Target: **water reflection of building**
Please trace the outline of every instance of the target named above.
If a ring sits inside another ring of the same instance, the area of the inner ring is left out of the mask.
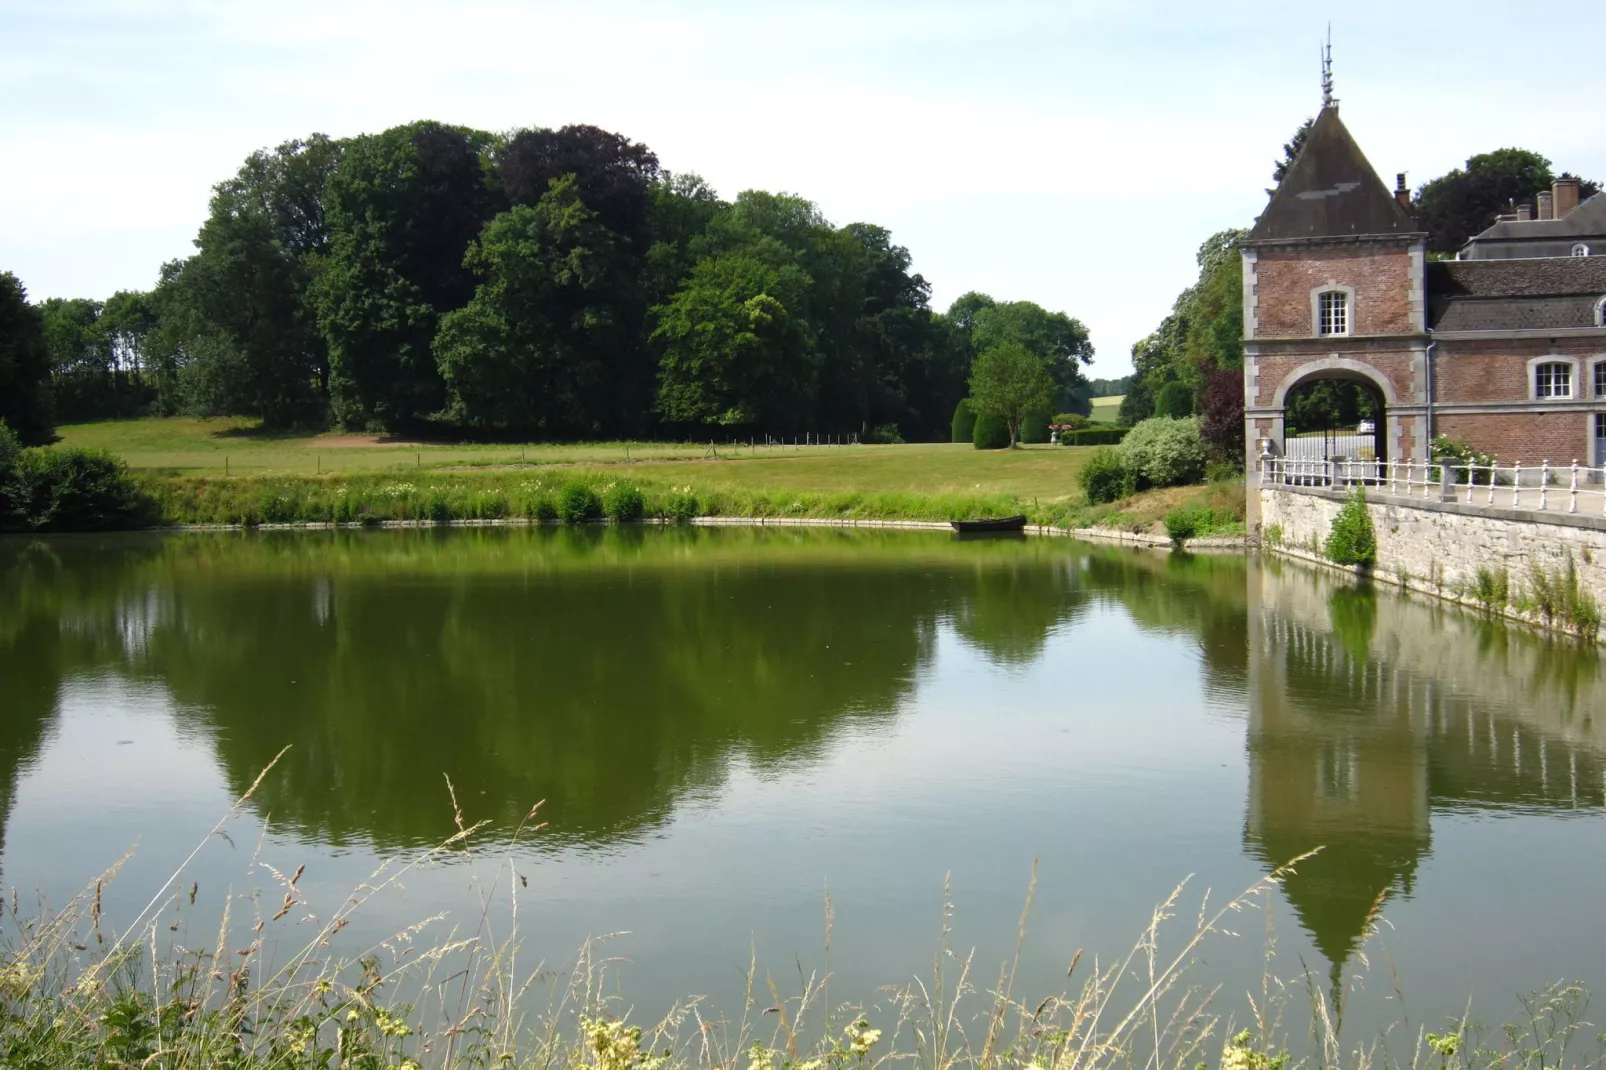
[[[1431,814],[1444,810],[1599,807],[1606,804],[1606,730],[1589,713],[1606,707],[1606,683],[1598,654],[1482,622],[1463,613],[1351,587],[1326,576],[1269,566],[1249,573],[1249,794],[1244,834],[1247,848],[1270,869],[1319,846],[1321,852],[1299,864],[1283,885],[1287,900],[1331,967],[1335,983],[1364,938],[1370,915],[1394,896],[1412,894],[1419,864],[1431,851]]]

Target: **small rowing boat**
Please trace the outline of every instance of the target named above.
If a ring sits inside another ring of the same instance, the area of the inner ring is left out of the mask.
[[[954,520],[950,522],[955,531],[965,533],[1022,531],[1027,523],[1027,516],[1023,514],[1001,518],[985,518],[973,520]]]

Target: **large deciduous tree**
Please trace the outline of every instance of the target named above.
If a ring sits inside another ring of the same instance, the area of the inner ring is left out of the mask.
[[[234,176],[216,185],[207,219],[196,238],[197,254],[166,268],[154,300],[164,347],[157,390],[160,405],[174,389],[181,391],[184,408],[203,414],[254,414],[270,426],[315,422],[323,417],[328,370],[327,350],[310,297],[310,287],[330,249],[330,237],[324,209],[324,184],[339,162],[345,144],[317,134],[252,154]]]
[[[483,279],[468,306],[443,315],[434,350],[447,387],[446,417],[461,426],[497,433],[521,432],[555,436],[598,434],[625,426],[632,415],[618,406],[627,395],[622,379],[642,380],[641,358],[638,278],[628,268],[622,240],[582,203],[575,177],[570,175],[554,180],[549,191],[533,206],[519,204],[490,222],[468,251],[466,265]]]
[[[650,149],[619,134],[588,125],[571,125],[555,130],[537,128],[518,131],[493,154],[499,179],[510,203],[532,205],[545,196],[554,180],[573,175],[579,200],[595,214],[600,223],[625,239],[634,253],[644,253],[652,241],[649,217],[652,204],[652,187],[661,174],[657,157]]]
[[[395,429],[418,425],[443,407],[446,391],[431,348],[442,315],[469,303],[477,282],[462,262],[469,246],[502,201],[486,159],[496,140],[492,135],[433,122],[421,122],[353,140],[325,184],[324,203],[331,245],[314,290],[319,325],[329,348],[329,394],[334,415],[344,426]]]
[[[972,404],[979,413],[991,415],[1004,421],[1009,430],[1011,449],[1020,441],[1021,424],[1029,411],[1051,404],[1057,384],[1042,359],[1024,344],[1016,341],[1006,341],[988,348],[974,362],[969,382]]]
[[[1092,360],[1094,351],[1085,325],[1063,312],[1052,312],[1030,301],[999,302],[984,294],[973,292],[962,295],[950,308],[946,317],[973,357],[1007,342],[1023,345],[1041,360],[1056,385],[1049,403],[1060,411],[1087,414],[1091,410],[1089,387],[1080,369]]]
[[[46,444],[55,438],[50,387],[50,354],[45,338],[43,317],[40,309],[28,302],[25,288],[14,274],[0,271],[0,417],[25,445]]]
[[[1412,201],[1420,224],[1428,231],[1428,250],[1451,255],[1465,245],[1468,239],[1492,225],[1500,214],[1514,204],[1532,204],[1537,194],[1549,190],[1554,180],[1551,162],[1539,153],[1517,148],[1504,148],[1470,157],[1464,166],[1421,185]],[[1580,197],[1589,197],[1600,189],[1596,182],[1581,181]]]

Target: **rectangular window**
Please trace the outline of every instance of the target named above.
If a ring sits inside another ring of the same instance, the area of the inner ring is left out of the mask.
[[[1348,335],[1347,293],[1334,291],[1322,293],[1319,298],[1320,335]]]
[[[1598,398],[1606,398],[1606,360],[1602,360],[1594,365],[1594,395]]]
[[[1572,396],[1571,381],[1571,365],[1563,363],[1544,363],[1537,366],[1535,372],[1535,394],[1537,398],[1567,398]]]
[[[1598,443],[1606,445],[1606,413],[1597,413],[1594,418],[1595,426],[1595,436]],[[1598,463],[1606,464],[1606,456],[1602,456],[1597,452]]]

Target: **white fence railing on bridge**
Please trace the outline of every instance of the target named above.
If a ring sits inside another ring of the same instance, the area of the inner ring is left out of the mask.
[[[1361,486],[1390,497],[1464,503],[1468,505],[1535,511],[1606,515],[1606,467],[1550,464],[1478,464],[1455,461],[1389,461],[1321,460],[1267,456],[1261,460],[1261,483],[1266,486],[1342,488]]]

